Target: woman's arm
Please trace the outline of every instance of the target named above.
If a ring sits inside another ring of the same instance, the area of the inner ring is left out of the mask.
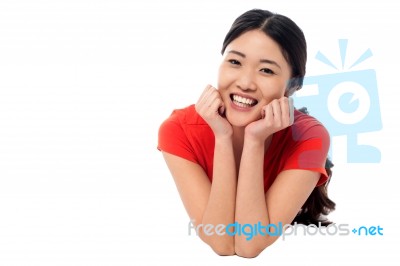
[[[279,221],[283,225],[290,224],[316,185],[320,175],[319,173],[305,170],[287,170],[280,173],[266,194],[264,194],[263,173],[263,166],[264,150],[263,146],[249,141],[244,146],[239,174],[236,203],[235,219],[240,225],[249,224],[253,225],[259,222],[264,226],[271,224],[278,225]],[[258,234],[247,240],[248,236],[235,234],[235,253],[240,256],[247,257],[254,257],[279,238],[279,235],[275,236],[263,236]]]
[[[221,235],[217,234],[215,228],[218,224],[227,225],[234,222],[234,215],[236,191],[236,177],[232,143],[231,138],[225,139],[216,139],[214,155],[213,183],[211,183],[203,169],[199,165],[168,153],[163,152],[164,157],[175,181],[178,190],[187,212],[196,227],[203,224],[199,229],[199,236],[205,242],[219,255],[234,255],[234,237],[227,234]],[[204,225],[209,224],[214,226],[211,230],[204,230]]]
[[[215,227],[220,224],[225,225],[233,223],[235,206],[237,179],[233,148],[232,139],[232,127],[226,119],[219,114],[221,110],[223,113],[224,106],[219,93],[214,87],[208,85],[203,92],[195,107],[197,112],[208,124],[214,133],[215,141],[212,184],[203,169],[198,165],[183,159],[164,152],[163,154],[176,183],[178,190],[189,216],[194,222],[196,226],[202,224],[207,227],[200,227],[199,234],[200,238],[205,242],[210,245],[215,252],[221,255],[234,255],[234,237],[227,234],[223,231],[224,234],[217,234]],[[218,232],[221,230],[221,226],[219,226]]]
[[[202,224],[211,224],[215,226],[219,224],[227,225],[234,222],[235,200],[236,196],[237,178],[233,151],[233,147],[231,138],[216,138],[214,155],[213,180],[210,191],[208,202],[203,215]],[[201,238],[213,248],[215,252],[221,255],[234,255],[234,236],[229,236],[228,234],[220,235],[215,235],[208,236],[202,232]]]
[[[263,108],[263,118],[247,126],[245,130],[245,137],[239,172],[237,191],[235,215],[235,219],[240,225],[248,224],[252,225],[260,223],[264,226],[272,224],[277,226],[280,221],[282,225],[290,224],[310,194],[317,183],[320,173],[304,170],[289,170],[281,172],[276,178],[274,182],[265,195],[264,190],[264,179],[263,166],[265,150],[265,140],[274,133],[289,126],[293,123],[291,112],[290,104],[287,98],[284,97],[278,100],[274,100],[268,105]],[[248,234],[235,234],[235,251],[237,255],[245,257],[255,257],[264,249],[275,241],[279,236],[270,236],[264,231],[264,235],[257,234],[250,239]]]

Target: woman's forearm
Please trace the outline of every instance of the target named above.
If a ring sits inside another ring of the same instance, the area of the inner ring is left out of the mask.
[[[237,191],[235,213],[235,219],[240,225],[248,224],[252,225],[260,223],[264,226],[269,223],[269,220],[264,191],[264,178],[263,169],[265,148],[263,142],[261,142],[245,139],[239,172]],[[235,234],[235,249],[237,254],[242,256],[249,257],[255,256],[265,248],[268,242],[268,237],[260,235],[240,234]],[[250,232],[250,227],[246,231]]]
[[[210,224],[214,226],[211,234],[207,234],[207,230],[200,230],[200,237],[214,249],[214,251],[221,255],[234,255],[234,236],[230,236],[227,234],[220,235],[216,233],[215,226],[222,224],[226,226],[234,221],[235,204],[237,181],[234,155],[233,151],[232,138],[230,137],[217,137],[215,140],[214,161],[213,170],[213,179],[209,199],[205,210],[203,216],[202,222],[203,226]]]

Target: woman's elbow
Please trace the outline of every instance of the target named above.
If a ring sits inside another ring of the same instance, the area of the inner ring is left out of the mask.
[[[235,255],[235,247],[234,249],[233,245],[222,245],[224,246],[219,245],[217,246],[213,246],[211,247],[215,253],[221,256],[231,256]]]
[[[235,251],[236,255],[245,258],[254,258],[258,256],[258,255],[263,251],[258,249],[252,248],[243,249],[241,248],[235,248]]]
[[[258,246],[254,245],[249,245],[241,246],[243,245],[238,245],[236,246],[235,247],[235,254],[241,257],[248,258],[254,258],[258,256],[263,250],[269,246],[269,245]]]
[[[231,237],[225,238],[227,237],[221,238],[207,238],[201,230],[199,235],[201,239],[210,246],[215,253],[221,256],[230,256],[235,255],[235,250],[233,238]]]

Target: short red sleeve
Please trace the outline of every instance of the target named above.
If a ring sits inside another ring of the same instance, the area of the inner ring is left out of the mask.
[[[195,155],[195,153],[181,125],[182,125],[181,120],[185,118],[183,112],[175,110],[168,119],[164,121],[161,125],[159,129],[158,136],[158,150],[166,152],[180,157],[196,163],[198,161]]]
[[[290,149],[288,158],[284,166],[284,170],[293,169],[301,169],[315,171],[321,173],[321,176],[317,184],[317,186],[324,184],[329,179],[326,171],[325,166],[330,143],[330,139],[328,131],[320,124],[315,124],[302,132],[295,127],[292,130],[292,136],[296,144]]]

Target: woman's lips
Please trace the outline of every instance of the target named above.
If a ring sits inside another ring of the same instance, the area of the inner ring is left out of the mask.
[[[233,108],[238,110],[243,111],[249,110],[253,107],[259,102],[253,98],[247,96],[236,94],[230,94],[230,96]]]

